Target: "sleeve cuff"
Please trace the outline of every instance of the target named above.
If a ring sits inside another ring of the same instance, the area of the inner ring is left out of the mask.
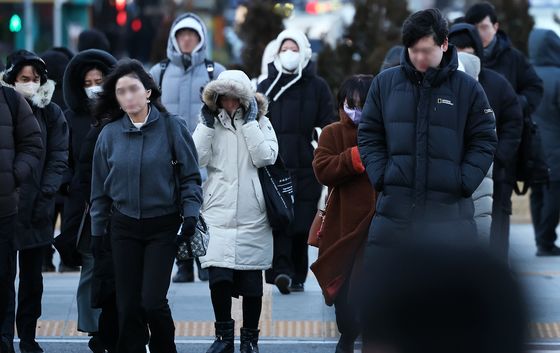
[[[365,168],[362,163],[359,152],[357,146],[356,146],[351,149],[351,153],[352,165],[355,171],[359,173],[363,173],[365,170]]]

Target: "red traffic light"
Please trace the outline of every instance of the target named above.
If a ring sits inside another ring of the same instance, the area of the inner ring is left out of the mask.
[[[127,22],[127,15],[126,11],[120,11],[117,13],[116,20],[117,24],[120,26],[125,26]]]
[[[139,18],[135,19],[131,22],[131,27],[132,31],[137,32],[139,32],[142,28],[142,22]]]

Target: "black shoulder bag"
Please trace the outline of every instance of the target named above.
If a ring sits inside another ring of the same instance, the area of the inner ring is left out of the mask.
[[[262,167],[258,169],[258,175],[263,191],[268,219],[271,226],[274,230],[281,230],[288,226],[293,221],[294,217],[293,207],[294,203],[293,186],[291,176],[279,154],[273,165]]]
[[[208,248],[210,234],[206,223],[202,215],[199,215],[194,235],[187,240],[182,242],[178,245],[178,249],[176,258],[179,260],[185,260],[197,257],[205,256]],[[182,206],[180,192],[180,181],[179,183],[180,167],[176,155],[172,140],[171,128],[169,122],[170,116],[167,114],[161,114],[160,118],[164,120],[168,139],[169,146],[171,153],[171,162],[173,169],[175,188],[175,199],[182,216]]]

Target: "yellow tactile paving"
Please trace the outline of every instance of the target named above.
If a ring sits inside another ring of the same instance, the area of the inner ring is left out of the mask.
[[[338,330],[334,321],[286,321],[282,320],[276,321],[267,320],[260,322],[261,337],[288,338],[314,338],[325,339],[338,337]],[[38,323],[37,332],[37,337],[70,337],[87,336],[87,334],[76,330],[76,321],[54,321],[45,320]],[[175,333],[177,337],[210,337],[214,335],[214,330],[213,321],[175,321],[176,331]],[[560,339],[560,323],[532,323],[530,326],[530,340],[543,340]],[[239,327],[242,325],[236,325],[236,335],[239,335]]]

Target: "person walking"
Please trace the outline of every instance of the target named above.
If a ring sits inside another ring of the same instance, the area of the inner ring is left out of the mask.
[[[92,251],[96,259],[102,248],[106,233],[110,235],[114,264],[119,326],[119,336],[117,347],[119,353],[145,352],[145,345],[149,343],[150,351],[156,353],[176,353],[174,338],[174,324],[166,296],[168,291],[173,264],[177,249],[177,241],[182,241],[194,235],[202,199],[201,181],[196,150],[185,121],[180,117],[167,113],[160,101],[160,92],[154,81],[139,61],[126,59],[119,62],[115,68],[105,79],[95,107],[95,117],[98,123],[107,122],[98,137],[93,158],[91,193],[91,217]],[[178,167],[174,168],[173,153],[175,153]],[[178,190],[175,186],[175,176],[179,181]],[[181,235],[176,235],[182,222]]]
[[[75,55],[70,62],[64,76],[64,97],[69,109],[65,112],[70,128],[70,166],[67,178],[69,180],[67,201],[64,210],[65,221],[60,233],[71,238],[70,243],[77,244],[76,250],[81,260],[81,270],[76,299],[78,312],[77,329],[82,332],[86,332],[91,335],[89,346],[94,351],[103,344],[97,334],[99,330],[99,319],[101,312],[98,308],[92,308],[92,280],[94,269],[94,257],[91,251],[91,242],[90,219],[88,211],[90,204],[90,193],[91,173],[89,174],[90,182],[84,186],[80,170],[80,155],[87,150],[86,138],[95,121],[92,110],[102,89],[102,83],[117,62],[115,58],[107,52],[96,49],[88,49]]]
[[[272,230],[268,221],[263,191],[258,175],[258,168],[274,164],[278,155],[278,145],[274,129],[266,116],[267,102],[265,97],[254,93],[249,78],[240,70],[225,71],[205,87],[202,97],[204,105],[201,111],[201,121],[194,132],[193,137],[200,159],[200,166],[208,169],[208,178],[204,185],[204,200],[202,212],[209,227],[210,239],[207,254],[200,258],[203,268],[208,268],[212,303],[216,320],[215,327],[216,339],[206,353],[234,353],[234,322],[231,317],[232,297],[243,296],[243,326],[241,330],[241,353],[258,353],[259,321],[262,306],[263,284],[262,271],[271,267],[273,254]]]
[[[180,116],[186,121],[190,132],[193,133],[198,123],[199,112],[202,106],[200,95],[205,85],[226,69],[222,65],[211,60],[208,56],[208,43],[209,39],[205,23],[200,17],[193,13],[186,13],[177,17],[173,23],[169,34],[167,48],[167,59],[151,67],[150,73],[161,89],[163,105],[172,113]],[[177,283],[194,282],[193,259],[188,260],[177,260],[178,271],[173,277],[173,282]],[[208,280],[207,271],[201,269],[199,260],[197,260],[199,280]],[[203,181],[206,177],[206,170],[201,170]]]
[[[31,176],[32,172],[38,168],[43,154],[43,146],[40,126],[29,105],[23,96],[10,87],[0,85],[0,207],[0,324],[6,320],[6,313],[13,315],[10,302],[13,289],[13,274],[15,270],[15,255],[14,242],[16,234],[16,225],[20,195],[18,190]],[[5,353],[14,352],[13,343],[13,338],[1,335],[0,340],[0,352]]]
[[[476,27],[466,23],[459,23],[450,27],[449,42],[455,46],[466,63],[470,63],[477,68],[472,74],[479,82],[483,88],[496,118],[496,125],[498,140],[491,174],[493,183],[491,221],[489,238],[491,247],[497,256],[506,262],[508,262],[510,218],[512,211],[512,203],[511,199],[512,191],[516,182],[516,173],[517,157],[523,130],[523,112],[515,91],[506,78],[495,71],[482,66],[483,50],[483,45]],[[483,181],[483,185],[489,183]],[[483,231],[482,236],[487,234]]]
[[[19,284],[16,309],[16,292],[14,283],[16,276],[16,258],[14,254],[9,282],[11,283],[9,303],[6,316],[1,324],[2,337],[11,345],[14,338],[14,321],[20,340],[20,351],[24,353],[31,352],[44,352],[35,339],[37,323],[42,311],[41,303],[43,288],[42,266],[45,253],[50,250],[53,239],[51,214],[54,208],[54,197],[62,181],[62,175],[67,167],[68,151],[68,126],[63,113],[59,107],[51,101],[55,86],[53,81],[48,80],[46,66],[43,60],[34,53],[24,50],[19,50],[10,54],[7,59],[7,67],[2,76],[2,84],[10,85],[26,98],[41,129],[41,138],[44,148],[40,157],[40,163],[32,172],[31,176],[21,182],[19,189],[19,201],[14,249],[19,253]]]
[[[560,249],[554,244],[557,239],[556,228],[559,222],[560,214],[560,122],[560,98],[558,89],[560,88],[560,38],[552,30],[534,29],[529,36],[529,54],[536,71],[544,83],[544,95],[541,103],[533,115],[535,121],[539,126],[542,139],[542,143],[548,165],[550,169],[550,182],[548,186],[544,185],[533,186],[531,196],[531,213],[534,218],[533,223],[537,247],[537,256],[560,255]]]
[[[316,212],[322,189],[313,172],[312,164],[313,156],[313,148],[311,144],[315,128],[322,128],[335,121],[335,110],[332,95],[326,82],[315,73],[315,64],[310,61],[312,53],[308,38],[299,30],[289,29],[280,33],[275,41],[274,60],[269,64],[267,78],[258,85],[257,91],[265,94],[270,102],[270,119],[278,137],[280,155],[291,174],[294,185],[294,222],[286,229],[274,229],[274,257],[272,270],[267,273],[267,282],[276,284],[281,293],[288,294],[292,291],[299,292],[303,291],[309,269],[307,240],[310,227]]]
[[[342,84],[337,97],[340,120],[324,128],[314,155],[313,166],[318,181],[329,187],[328,207],[321,232],[318,260],[310,266],[320,284],[327,305],[334,305],[337,325],[341,335],[335,353],[354,353],[354,343],[359,334],[359,326],[356,312],[353,308],[351,290],[354,290],[358,282],[362,257],[370,223],[374,213],[376,196],[360,158],[357,146],[357,133],[363,107],[373,76],[367,75],[356,75],[349,78]]]
[[[402,38],[405,49],[400,66],[382,71],[373,81],[366,100],[358,133],[358,146],[362,162],[373,186],[379,193],[376,211],[370,227],[366,256],[388,244],[427,240],[407,237],[412,231],[420,229],[429,237],[458,246],[476,243],[476,229],[472,194],[482,181],[491,165],[497,142],[494,114],[479,83],[465,73],[458,71],[457,51],[448,41],[447,22],[437,8],[414,13],[403,23]]]

